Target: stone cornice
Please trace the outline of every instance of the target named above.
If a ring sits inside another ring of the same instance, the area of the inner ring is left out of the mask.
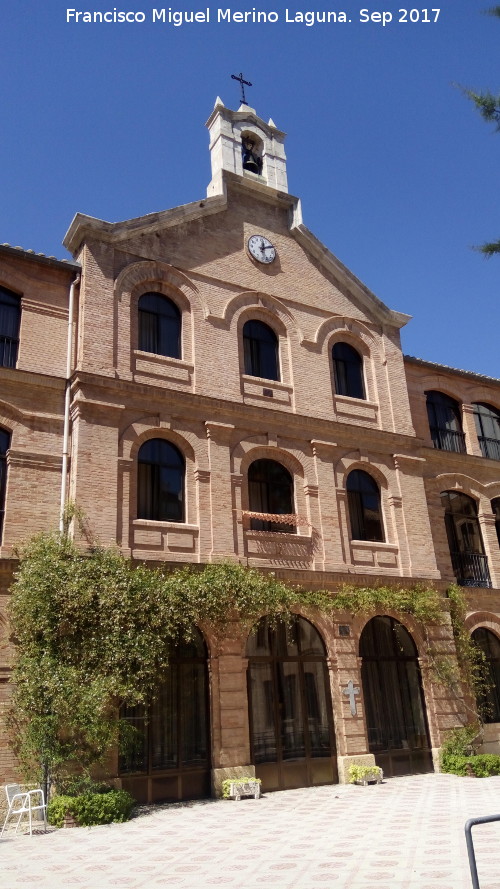
[[[85,240],[97,240],[116,244],[134,237],[138,234],[143,234],[174,226],[195,219],[213,214],[225,209],[227,205],[226,195],[216,195],[160,212],[153,213],[116,223],[111,223],[85,214],[77,213],[73,219],[63,241],[64,246],[74,255]]]
[[[31,452],[17,451],[10,449],[7,456],[7,462],[9,466],[19,466],[35,468],[55,470],[60,471],[62,464],[62,457],[48,454],[32,453]]]
[[[59,376],[47,375],[31,371],[15,368],[0,367],[0,386],[2,380],[6,382],[13,382],[17,385],[24,384],[54,389],[64,390],[65,386],[65,379],[63,375]]]

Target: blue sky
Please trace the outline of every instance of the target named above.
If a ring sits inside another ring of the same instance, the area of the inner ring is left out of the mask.
[[[414,316],[402,334],[405,353],[499,377],[498,341],[500,257],[486,261],[470,247],[500,237],[498,182],[500,135],[483,122],[455,84],[499,90],[500,21],[481,14],[481,0],[444,0],[437,23],[397,22],[403,2],[363,6],[368,0],[326,3],[290,0],[290,17],[298,10],[346,10],[352,23],[308,26],[284,22],[286,2],[265,0],[254,8],[280,13],[278,24],[193,24],[178,28],[148,21],[158,4],[82,1],[81,10],[144,10],[148,20],[145,24],[66,24],[67,4],[56,0],[4,0],[0,41],[0,89],[2,93],[2,122],[0,138],[0,240],[65,258],[62,238],[77,210],[112,222],[156,211],[204,197],[210,174],[208,136],[204,126],[218,94],[229,107],[238,107],[239,91],[230,74],[241,71],[254,83],[248,98],[259,114],[287,132],[289,190],[302,198],[305,224],[390,307]],[[392,11],[394,19],[388,26],[359,22],[359,9]],[[202,10],[206,6],[184,1],[170,8]],[[233,3],[231,10],[253,9]]]

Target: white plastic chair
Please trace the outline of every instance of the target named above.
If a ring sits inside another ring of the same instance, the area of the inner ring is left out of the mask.
[[[32,837],[33,817],[34,812],[42,812],[45,831],[47,826],[46,817],[46,805],[43,790],[39,788],[23,791],[19,784],[10,784],[5,786],[5,791],[8,805],[8,809],[0,836],[2,836],[10,819],[17,816],[17,821],[15,833],[17,833],[23,815],[28,815],[29,827],[29,833]]]

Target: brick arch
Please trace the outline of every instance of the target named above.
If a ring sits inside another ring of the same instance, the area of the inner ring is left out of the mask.
[[[334,466],[334,470],[337,486],[345,489],[348,475],[355,470],[362,470],[372,477],[376,481],[380,488],[388,491],[390,486],[390,479],[384,472],[370,462],[362,461],[357,451],[352,457],[348,454],[343,455]]]
[[[305,480],[306,476],[304,462],[294,453],[278,447],[266,445],[259,445],[251,442],[241,441],[233,451],[234,457],[235,472],[243,475],[247,474],[249,466],[256,460],[261,459],[270,459],[282,464],[291,474],[293,477],[298,476]],[[236,448],[241,448],[242,455],[239,458],[239,466],[236,454]]]
[[[285,336],[291,332],[295,332],[300,343],[303,340],[303,335],[292,312],[277,298],[264,294],[258,291],[244,291],[231,298],[226,304],[223,310],[222,317],[229,327],[233,324],[236,316],[239,325],[241,316],[244,310],[259,310],[268,315],[270,319],[274,319],[275,323],[279,322],[281,326],[280,333]]]
[[[422,388],[422,392],[426,398],[428,392],[433,391],[438,392],[447,396],[454,400],[461,408],[464,403],[464,400],[461,393],[447,383],[449,381],[441,381],[441,379],[434,377],[424,377],[421,384]]]
[[[443,473],[429,480],[429,486],[435,493],[439,495],[443,492],[449,490],[465,494],[475,500],[479,503],[483,497],[487,496],[485,490],[485,486],[476,479],[461,473]]]
[[[495,498],[495,494],[488,490],[488,486],[484,485],[477,480],[465,475],[457,473],[448,473],[437,476],[435,479],[430,479],[428,483],[428,492],[436,497],[436,502],[440,502],[440,495],[446,491],[450,491],[463,494],[471,498],[476,504],[478,512],[478,517],[485,514],[491,514],[491,500]],[[493,483],[493,491],[500,491],[500,482]]]
[[[494,393],[479,393],[479,395],[475,392],[470,394],[469,402],[472,407],[477,403],[486,404],[490,405],[493,408],[498,411],[500,411],[500,394]]]
[[[479,611],[468,615],[465,621],[465,627],[470,636],[478,628],[483,627],[492,631],[497,636],[500,642],[500,616],[491,612]]]
[[[197,460],[196,447],[199,443],[196,435],[188,431],[179,432],[174,429],[160,425],[159,418],[143,418],[129,425],[122,434],[120,441],[123,458],[135,460],[141,446],[148,440],[154,438],[162,438],[177,446],[185,458],[194,464]]]
[[[114,289],[119,299],[126,293],[130,294],[139,287],[154,282],[162,283],[184,293],[188,299],[195,294],[201,299],[198,288],[188,276],[166,263],[152,260],[147,260],[129,264],[122,270],[116,279]],[[203,306],[204,314],[207,315],[207,307]]]
[[[406,614],[402,614],[396,610],[392,609],[378,609],[368,616],[364,615],[359,615],[355,617],[352,625],[357,635],[357,651],[359,656],[359,649],[362,632],[369,622],[375,617],[383,617],[385,616],[393,618],[405,628],[411,637],[417,650],[417,657],[420,659],[424,657],[428,643],[418,623],[412,615]]]
[[[500,481],[495,481],[484,485],[484,490],[485,496],[492,500],[500,497]]]
[[[322,351],[326,343],[329,350],[336,341],[346,341],[367,358],[375,353],[380,354],[380,347],[378,341],[366,325],[359,321],[340,316],[327,319],[320,324],[312,341]]]
[[[143,280],[130,291],[130,305],[131,311],[137,311],[140,299],[144,294],[152,292],[161,294],[173,303],[181,314],[191,313],[191,303],[185,293],[178,288],[174,288],[156,280],[147,281]]]

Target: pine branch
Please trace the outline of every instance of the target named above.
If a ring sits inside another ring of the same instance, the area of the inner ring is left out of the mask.
[[[489,91],[482,93],[477,93],[472,90],[463,88],[463,93],[475,104],[476,108],[486,122],[495,122],[500,131],[500,96],[496,96]]]
[[[494,242],[488,242],[482,245],[472,248],[475,250],[483,254],[486,258],[490,258],[494,255],[500,254],[500,240]]]

